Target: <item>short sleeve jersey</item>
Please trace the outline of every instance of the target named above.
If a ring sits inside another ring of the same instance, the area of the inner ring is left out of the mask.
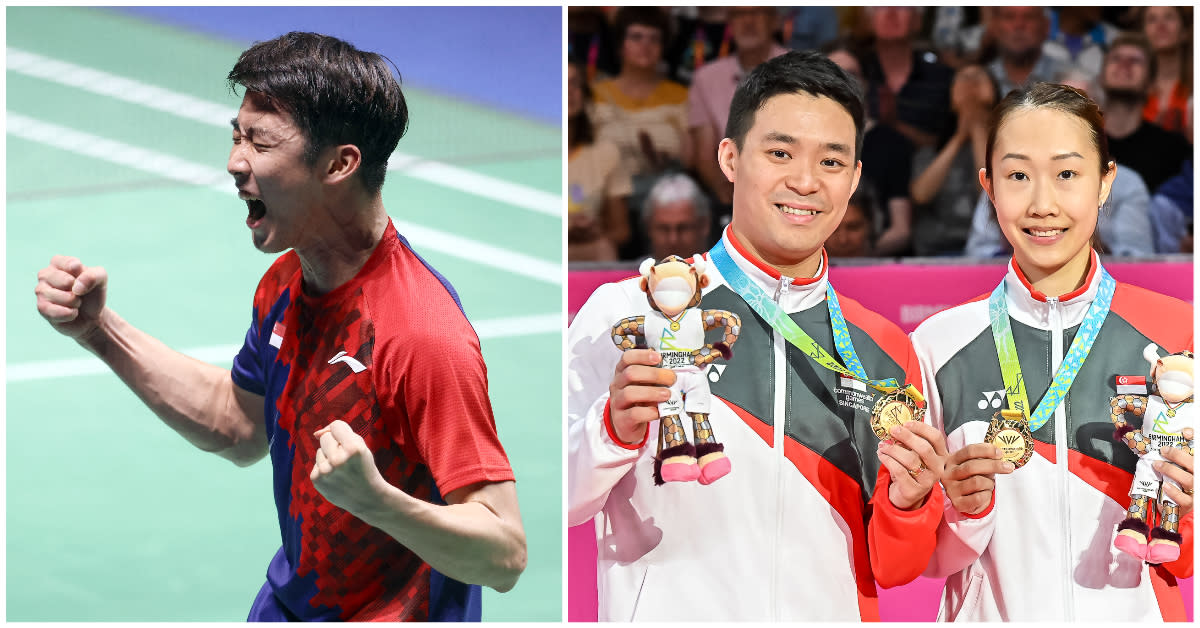
[[[479,341],[449,283],[418,256],[389,221],[383,238],[354,279],[317,298],[303,293],[300,260],[294,251],[280,257],[259,282],[254,301],[253,322],[231,372],[235,385],[265,397],[266,426],[282,545],[268,567],[267,584],[285,610],[299,620],[480,620],[480,589],[443,576],[390,536],[325,500],[309,479],[319,444],[314,432],[340,418],[365,440],[386,482],[419,499],[442,504],[442,496],[473,483],[515,479],[496,432]]]

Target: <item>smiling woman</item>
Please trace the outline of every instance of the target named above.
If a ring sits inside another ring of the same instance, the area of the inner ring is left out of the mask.
[[[922,366],[932,423],[946,434],[950,455],[942,481],[948,498],[929,575],[948,577],[940,615],[949,620],[1060,621],[1143,621],[1182,620],[1184,610],[1174,579],[1193,575],[1191,543],[1193,467],[1190,429],[1176,435],[1162,456],[1172,463],[1163,473],[1184,489],[1163,484],[1162,497],[1172,503],[1153,532],[1146,523],[1147,493],[1130,488],[1137,459],[1113,434],[1108,413],[1128,375],[1145,380],[1144,348],[1153,343],[1172,353],[1192,349],[1192,306],[1181,301],[1118,282],[1109,275],[1091,244],[1100,208],[1110,193],[1117,166],[1109,158],[1099,107],[1079,91],[1063,85],[1040,83],[1005,97],[993,113],[981,183],[995,206],[1000,228],[1014,249],[1007,276],[988,299],[969,302],[929,317],[911,336]],[[1183,545],[1182,553],[1152,566],[1113,547],[1117,528]],[[998,405],[977,404],[980,391],[1000,391],[1009,406],[988,416]]]

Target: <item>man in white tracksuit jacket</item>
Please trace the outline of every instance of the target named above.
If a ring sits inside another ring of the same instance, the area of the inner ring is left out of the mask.
[[[568,331],[568,494],[570,526],[596,520],[600,621],[744,620],[878,620],[876,581],[888,587],[910,582],[925,568],[943,506],[938,478],[945,455],[943,437],[927,424],[911,422],[891,433],[896,442],[880,444],[869,423],[877,391],[857,380],[820,366],[751,308],[708,254],[703,309],[729,310],[742,320],[732,360],[705,367],[712,394],[710,424],[733,465],[730,473],[714,483],[672,482],[656,487],[653,477],[657,408],[673,378],[650,350],[619,351],[609,336],[614,322],[650,309],[636,279],[600,286],[578,313]],[[827,293],[829,271],[822,244],[839,222],[858,179],[863,109],[860,89],[845,73],[817,53],[790,52],[758,66],[738,88],[717,160],[734,187],[733,221],[721,240],[738,276],[744,275],[825,351],[836,356]],[[894,325],[848,298],[838,297],[849,334],[867,377],[920,385],[919,367],[907,337]]]

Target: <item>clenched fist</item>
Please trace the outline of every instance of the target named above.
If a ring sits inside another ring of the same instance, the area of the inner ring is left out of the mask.
[[[352,514],[358,515],[378,505],[385,481],[374,462],[373,457],[364,440],[344,421],[336,420],[313,434],[320,442],[310,478],[317,489],[328,501]]]
[[[55,255],[49,265],[38,272],[38,283],[35,289],[38,311],[58,332],[77,340],[83,339],[98,328],[101,314],[105,307],[107,283],[107,272],[101,267],[86,267],[77,258]]]

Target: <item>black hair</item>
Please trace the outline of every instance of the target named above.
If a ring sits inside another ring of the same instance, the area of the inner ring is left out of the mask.
[[[569,116],[567,121],[568,131],[568,148],[593,144],[595,140],[595,134],[594,127],[588,114],[588,106],[593,100],[592,90],[587,78],[587,69],[585,63],[571,61],[570,66],[574,68],[582,84],[582,94],[585,106],[577,113]]]
[[[408,111],[399,81],[388,68],[390,61],[378,54],[359,50],[347,42],[330,36],[306,32],[292,32],[275,39],[257,43],[242,53],[227,78],[232,92],[240,85],[248,92],[264,96],[270,106],[290,115],[306,140],[304,159],[310,165],[314,165],[320,152],[329,146],[351,144],[357,146],[363,156],[359,170],[363,187],[372,195],[383,186],[388,159],[407,129]]]
[[[660,33],[664,50],[671,32],[669,19],[662,9],[657,6],[625,6],[617,10],[614,19],[615,50],[620,50],[629,28],[634,25],[639,25],[657,29]]]
[[[803,93],[816,97],[827,97],[841,106],[853,119],[856,131],[855,148],[855,160],[860,157],[864,132],[865,105],[861,88],[855,79],[821,53],[814,51],[790,51],[758,65],[739,83],[732,100],[724,136],[732,139],[740,151],[746,135],[753,125],[755,115],[772,97],[782,94]]]

